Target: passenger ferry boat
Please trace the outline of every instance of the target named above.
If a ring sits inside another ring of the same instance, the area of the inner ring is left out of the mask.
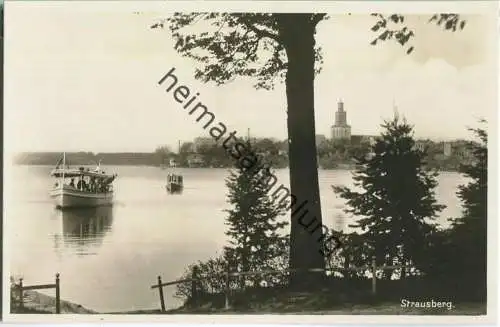
[[[115,179],[117,175],[106,174],[100,167],[100,162],[95,169],[81,167],[77,168],[70,168],[66,163],[66,157],[64,153],[63,157],[52,171],[50,175],[56,179],[54,186],[49,192],[50,196],[54,201],[57,208],[63,209],[68,208],[77,208],[94,207],[106,205],[111,205],[113,201],[113,187],[112,183]]]
[[[167,180],[166,189],[169,193],[173,194],[174,193],[181,193],[183,190],[183,176],[172,173],[167,174]]]

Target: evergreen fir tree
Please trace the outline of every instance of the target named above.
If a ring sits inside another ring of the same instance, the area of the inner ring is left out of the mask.
[[[225,211],[229,214],[225,222],[228,227],[226,234],[230,239],[230,246],[225,248],[226,257],[232,269],[239,271],[249,271],[267,269],[271,269],[277,264],[279,265],[281,257],[288,251],[286,247],[288,237],[283,235],[282,229],[287,225],[286,221],[280,219],[281,215],[287,212],[284,204],[275,203],[268,192],[268,187],[263,181],[263,175],[252,170],[244,168],[238,163],[225,181],[228,188],[228,202],[232,205],[231,209]],[[257,282],[260,276],[245,278]]]
[[[486,298],[487,248],[487,165],[488,160],[487,137],[487,132],[483,129],[478,128],[476,129],[470,129],[480,141],[469,144],[469,149],[473,158],[472,162],[461,166],[460,172],[472,180],[466,185],[461,185],[457,194],[463,204],[463,213],[461,218],[455,220],[453,224],[453,228],[450,234],[452,248],[448,258],[451,262],[450,268],[455,276],[474,284],[476,289],[482,298]]]
[[[479,139],[479,143],[473,142],[469,145],[469,149],[474,159],[471,163],[461,165],[460,170],[461,173],[472,180],[469,184],[460,186],[457,194],[462,201],[464,209],[462,218],[455,221],[455,226],[467,224],[473,226],[485,236],[487,213],[487,158],[488,154],[487,143],[487,132],[479,128],[477,129],[470,129],[475,135]]]
[[[392,121],[387,121],[382,125],[384,131],[372,147],[372,156],[356,158],[358,165],[353,177],[356,188],[363,189],[359,192],[345,187],[335,187],[335,192],[348,201],[345,212],[361,218],[351,227],[360,228],[366,241],[366,249],[376,256],[378,263],[391,265],[395,263],[410,264],[417,266],[423,259],[423,250],[427,245],[427,238],[432,232],[434,228],[433,221],[437,213],[445,207],[436,203],[434,189],[437,185],[436,177],[437,173],[426,169],[424,159],[426,150],[422,151],[415,147],[416,143],[413,136],[413,127],[396,116]],[[407,273],[403,269],[402,277]],[[384,277],[389,278],[392,272]]]

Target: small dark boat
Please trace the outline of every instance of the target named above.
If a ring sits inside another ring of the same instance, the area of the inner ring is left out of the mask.
[[[167,180],[166,189],[169,193],[173,194],[174,193],[181,193],[183,189],[183,176],[171,173],[167,175]]]

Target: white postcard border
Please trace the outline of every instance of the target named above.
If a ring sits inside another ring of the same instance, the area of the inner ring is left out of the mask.
[[[97,323],[108,322],[151,323],[156,322],[182,324],[292,324],[322,325],[355,324],[488,324],[496,322],[498,311],[498,292],[494,292],[498,286],[498,228],[498,210],[496,206],[498,199],[498,168],[497,164],[498,152],[498,121],[488,121],[489,141],[488,216],[488,299],[486,316],[426,316],[340,315],[283,315],[279,314],[257,315],[223,315],[219,314],[205,315],[36,315],[14,315],[9,313],[9,283],[9,248],[4,246],[3,273],[4,288],[3,297],[3,322],[44,323]],[[72,10],[91,11],[111,10],[132,12],[136,10],[172,12],[177,11],[227,11],[292,12],[365,13],[378,12],[423,13],[446,12],[485,14],[498,16],[498,3],[494,1],[388,1],[382,2],[366,1],[192,1],[71,1]],[[26,5],[46,8],[67,6],[69,1],[5,1],[5,25],[8,30],[8,7]],[[4,232],[8,230],[8,220],[6,216],[6,194],[4,194],[4,213],[3,217],[4,245],[9,245],[9,236]],[[498,29],[492,35],[491,46],[498,56]],[[8,184],[8,167],[5,163],[6,157],[4,152],[4,190]],[[498,110],[492,109],[492,117],[498,115]],[[494,76],[498,88],[498,73]],[[4,114],[13,109],[5,108]],[[498,108],[498,95],[495,104]]]

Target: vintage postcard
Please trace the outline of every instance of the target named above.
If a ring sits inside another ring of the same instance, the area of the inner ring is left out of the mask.
[[[5,322],[90,322],[95,321],[337,324],[342,323],[493,323],[497,316],[497,161],[497,154],[498,4],[493,1],[446,2],[226,1],[4,1],[4,190],[3,305]]]

